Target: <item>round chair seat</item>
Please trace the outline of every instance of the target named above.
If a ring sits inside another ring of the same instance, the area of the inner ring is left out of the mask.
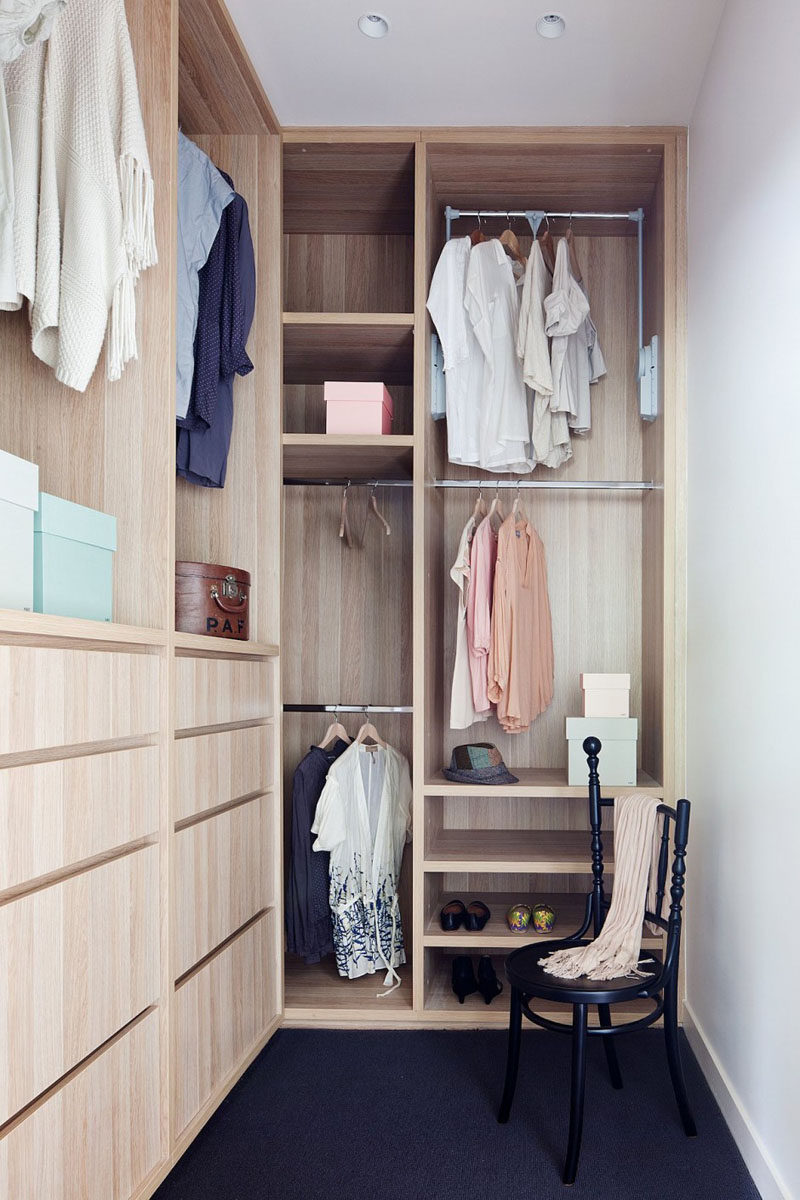
[[[635,999],[646,993],[651,980],[625,977],[599,981],[583,977],[575,979],[560,979],[546,972],[538,961],[556,949],[588,945],[588,940],[576,941],[550,941],[524,946],[508,955],[505,964],[506,976],[510,984],[528,997],[536,997],[563,1003],[612,1004]],[[652,953],[645,950],[640,953],[639,961],[641,969],[650,973],[654,979],[660,971],[660,963],[654,960]]]

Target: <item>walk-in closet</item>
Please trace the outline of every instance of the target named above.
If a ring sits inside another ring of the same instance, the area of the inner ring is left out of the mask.
[[[465,951],[502,957],[517,943],[504,914],[520,894],[553,904],[562,930],[579,924],[589,880],[587,787],[568,783],[565,718],[581,713],[581,672],[629,672],[639,729],[637,790],[678,797],[684,783],[685,287],[686,132],[681,128],[280,128],[231,17],[220,0],[144,0],[126,7],[155,187],[158,263],[137,284],[138,357],[113,384],[99,367],[85,393],[68,392],[31,353],[25,313],[0,313],[4,398],[0,411],[0,449],[38,464],[40,489],[117,517],[113,617],[107,622],[3,609],[0,619],[0,803],[0,1045],[0,1193],[16,1200],[146,1198],[153,1192],[277,1028],[502,1028],[508,1021],[508,992],[489,1005],[460,1005],[450,986],[452,956]],[[513,230],[527,255],[534,231],[524,212],[543,213],[556,240],[570,229],[608,370],[592,390],[593,425],[565,466],[517,477],[448,462],[446,423],[432,417],[434,328],[425,303],[446,238]],[[365,720],[409,763],[413,807],[397,892],[406,954],[395,989],[381,987],[382,974],[342,979],[332,956],[310,965],[285,950],[284,906],[290,862],[293,771],[337,718],[353,738]],[[255,370],[236,382],[234,425],[225,488],[199,488],[174,475],[178,128],[232,178],[247,203],[257,266],[257,308],[247,348]],[[457,595],[449,571],[479,491],[510,509],[515,496],[545,545],[555,661],[553,701],[525,734],[505,734],[495,719],[463,731],[449,728]],[[229,564],[251,573],[249,641],[174,631],[175,562]],[[327,380],[382,381],[394,401],[391,434],[326,434],[323,386]],[[442,773],[458,743],[491,741],[519,782],[491,788],[448,781]],[[449,898],[481,896],[494,915],[481,932],[443,933],[438,914]],[[658,340],[657,413],[640,416],[639,350]],[[607,837],[606,868],[613,873],[613,838]]]

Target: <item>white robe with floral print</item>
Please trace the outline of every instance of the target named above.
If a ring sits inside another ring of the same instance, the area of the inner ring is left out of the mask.
[[[406,961],[397,895],[404,846],[410,835],[412,793],[408,761],[392,747],[374,747],[353,743],[331,767],[317,807],[312,832],[317,835],[313,847],[314,851],[330,851],[330,900],[336,961],[340,975],[352,979],[386,969],[386,985],[401,982],[395,968]]]

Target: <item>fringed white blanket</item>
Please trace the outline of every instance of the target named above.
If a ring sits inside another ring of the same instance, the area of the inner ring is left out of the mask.
[[[608,914],[599,936],[589,945],[558,950],[538,961],[547,973],[562,979],[587,978],[600,981],[624,977],[647,978],[651,974],[639,968],[642,927],[645,909],[654,912],[656,883],[662,821],[657,820],[659,799],[644,793],[632,793],[615,800],[614,858],[615,866],[613,894]]]

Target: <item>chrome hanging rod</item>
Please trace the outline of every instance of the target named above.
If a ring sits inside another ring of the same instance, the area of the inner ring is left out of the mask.
[[[410,706],[358,705],[340,704],[283,704],[283,712],[312,713],[345,713],[410,714],[414,709]]]
[[[321,479],[317,478],[297,478],[293,477],[283,479],[284,486],[324,486],[342,488],[347,486],[352,487],[392,487],[409,488],[413,487],[413,480],[399,479],[357,479],[346,477]]]
[[[657,490],[662,486],[651,481],[569,481],[543,480],[495,480],[490,477],[482,480],[458,480],[438,479],[433,482],[436,488],[458,488],[491,491],[498,489],[529,490],[539,489],[548,490],[567,490],[642,491]]]

